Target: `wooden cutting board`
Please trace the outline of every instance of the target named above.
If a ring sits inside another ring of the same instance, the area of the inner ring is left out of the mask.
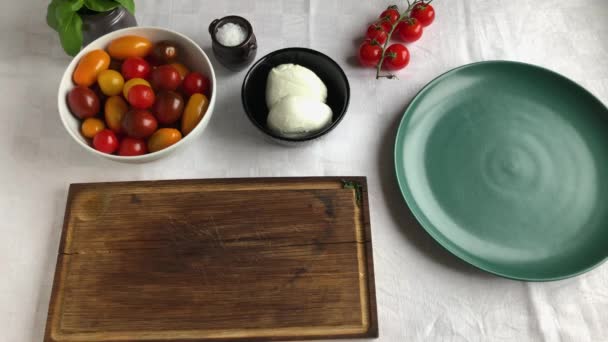
[[[322,178],[225,179],[76,184],[70,186],[44,341],[149,341],[280,340],[350,337],[374,337],[378,335],[366,178]]]

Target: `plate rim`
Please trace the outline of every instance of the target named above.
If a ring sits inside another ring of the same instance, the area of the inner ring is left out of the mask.
[[[413,106],[435,85],[451,75],[461,70],[482,65],[496,64],[497,65],[513,65],[522,66],[542,71],[550,74],[578,88],[604,107],[605,111],[608,112],[608,107],[597,97],[583,86],[565,76],[547,68],[532,64],[517,61],[505,60],[488,60],[470,63],[453,68],[442,73],[427,83],[412,99],[407,106],[399,123],[395,138],[393,155],[395,172],[399,189],[411,213],[422,228],[442,247],[455,256],[469,264],[479,269],[504,278],[515,280],[540,282],[560,280],[577,276],[587,272],[601,265],[608,259],[608,254],[598,261],[576,271],[548,277],[528,277],[506,272],[501,272],[485,266],[474,259],[461,252],[461,249],[455,247],[452,241],[439,234],[440,231],[426,218],[426,216],[420,208],[406,183],[405,172],[400,172],[399,169],[398,161],[404,159],[399,157],[399,151],[403,149],[399,143],[405,135],[404,130],[410,119]]]

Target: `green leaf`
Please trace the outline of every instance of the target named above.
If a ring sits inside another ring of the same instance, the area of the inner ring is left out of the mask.
[[[82,45],[83,40],[82,31],[82,19],[76,12],[72,12],[72,15],[68,18],[64,18],[63,22],[60,26],[58,31],[60,38],[61,44],[64,50],[67,54],[71,56],[75,56],[80,50]]]
[[[135,5],[133,0],[114,0],[119,3],[129,12],[133,15],[135,15]]]
[[[57,31],[58,29],[58,22],[56,14],[56,9],[60,2],[60,0],[52,0],[49,4],[47,8],[47,12],[46,19],[48,25],[52,28]]]
[[[59,2],[55,10],[56,17],[58,21],[59,31],[67,24],[71,22],[73,16],[77,11],[81,9],[84,4],[84,0],[64,0]]]
[[[106,12],[111,10],[121,5],[117,2],[113,0],[84,0],[84,6],[89,9],[93,11],[100,12]]]

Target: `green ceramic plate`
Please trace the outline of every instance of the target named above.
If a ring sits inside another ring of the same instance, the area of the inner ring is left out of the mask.
[[[577,275],[598,265],[608,257],[608,110],[598,99],[574,82],[554,72],[535,66],[515,62],[491,61],[467,65],[447,72],[431,82],[417,95],[406,110],[397,134],[395,150],[396,173],[402,193],[413,214],[432,237],[452,253],[479,268],[509,278],[537,281],[554,280]]]

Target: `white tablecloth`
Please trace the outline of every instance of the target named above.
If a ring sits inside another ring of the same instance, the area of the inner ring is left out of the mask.
[[[56,108],[56,93],[59,79],[70,59],[62,53],[56,34],[44,22],[47,1],[2,1],[0,5],[0,130],[0,342],[40,341],[44,330],[68,186],[72,182],[225,177],[363,175],[368,176],[380,335],[379,341],[608,341],[608,264],[573,279],[546,283],[530,283],[508,280],[484,273],[452,256],[430,238],[409,215],[395,183],[392,154],[396,126],[411,98],[432,78],[456,66],[480,60],[506,59],[538,64],[568,76],[608,103],[608,1],[604,0],[475,0],[435,0],[437,19],[411,47],[411,63],[395,80],[374,80],[374,70],[359,68],[353,58],[366,27],[390,1],[316,0],[138,1],[137,18],[140,24],[167,27],[190,36],[206,50],[216,67],[218,86],[216,111],[207,130],[197,142],[165,159],[145,165],[125,165],[93,157],[72,141],[61,125]],[[258,58],[275,49],[292,46],[310,47],[326,53],[342,65],[350,80],[351,102],[345,120],[328,137],[302,148],[286,148],[267,142],[247,120],[240,105],[240,88],[245,72],[233,73],[222,68],[212,56],[207,26],[212,19],[230,14],[242,15],[252,22],[259,44]]]

